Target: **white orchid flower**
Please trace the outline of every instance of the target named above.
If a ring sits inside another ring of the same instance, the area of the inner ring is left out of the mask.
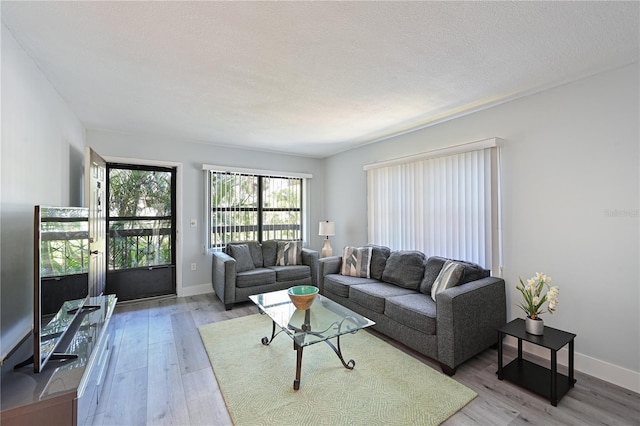
[[[551,278],[543,273],[537,271],[535,275],[527,280],[525,285],[520,277],[520,282],[523,286],[515,286],[524,296],[525,302],[518,305],[529,317],[538,315],[545,312],[541,306],[537,307],[544,298],[544,287],[547,287],[546,299],[548,312],[552,314],[556,309],[559,303],[558,297],[560,289],[556,286],[550,286]]]

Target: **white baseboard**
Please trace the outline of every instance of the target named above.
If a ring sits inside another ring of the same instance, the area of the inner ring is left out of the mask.
[[[177,294],[178,297],[186,297],[199,295],[204,294],[213,293],[213,288],[211,283],[202,284],[193,286],[183,287],[179,288]]]
[[[575,370],[614,384],[640,394],[640,373],[576,352],[574,354],[574,366]],[[550,350],[523,341],[523,351],[540,357],[545,359],[550,360]],[[557,361],[559,365],[567,366],[568,362],[568,349],[565,347],[558,351],[557,356]],[[503,342],[512,347],[517,348],[517,339],[508,335]]]

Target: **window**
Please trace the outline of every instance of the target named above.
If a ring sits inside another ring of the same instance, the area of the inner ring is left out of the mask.
[[[499,208],[497,142],[496,138],[403,159],[365,166],[367,173],[368,199],[368,242],[388,246],[393,249],[420,250],[428,256],[435,255],[474,262],[496,271],[499,266]]]
[[[261,241],[273,239],[302,240],[303,200],[303,177],[287,177],[208,170],[210,204],[208,215],[210,229],[209,248],[221,250],[228,242],[254,240]]]

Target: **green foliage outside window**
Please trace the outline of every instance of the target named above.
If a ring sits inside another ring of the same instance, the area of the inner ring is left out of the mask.
[[[89,260],[88,235],[88,221],[87,210],[82,208],[60,208],[40,207],[40,236],[41,240],[40,251],[41,277],[52,277],[84,273],[88,271]]]
[[[168,171],[146,170],[119,168],[110,168],[109,176],[109,269],[114,270],[172,264],[172,227],[171,223],[172,207],[172,173]]]

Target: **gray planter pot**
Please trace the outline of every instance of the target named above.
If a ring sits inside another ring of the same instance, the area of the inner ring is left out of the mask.
[[[528,317],[526,317],[525,321],[525,329],[527,333],[535,335],[542,335],[544,331],[544,324],[543,320],[539,318],[534,320]]]

